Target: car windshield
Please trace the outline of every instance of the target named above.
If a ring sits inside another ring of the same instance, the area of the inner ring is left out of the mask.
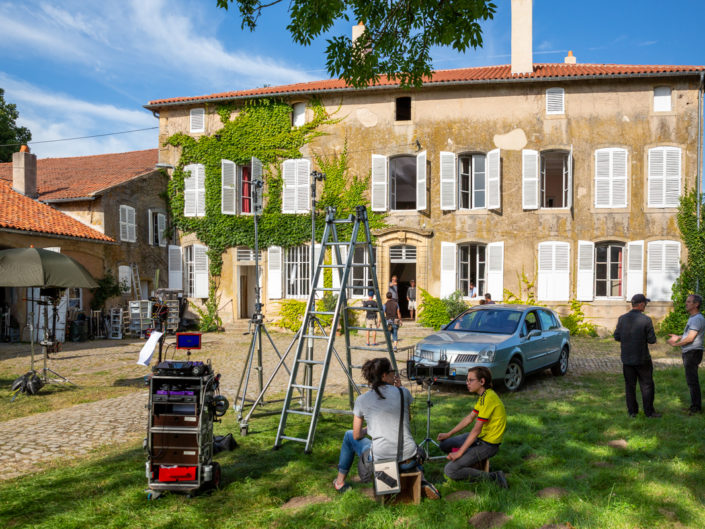
[[[504,310],[472,310],[463,314],[449,324],[445,330],[471,332],[477,332],[497,334],[513,334],[516,329],[522,313],[520,311]]]

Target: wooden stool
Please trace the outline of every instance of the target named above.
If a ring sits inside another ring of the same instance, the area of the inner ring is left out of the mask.
[[[490,471],[490,463],[489,459],[484,459],[472,465],[472,468],[483,471],[487,473],[491,472]]]
[[[421,484],[423,476],[420,471],[414,471],[412,472],[404,472],[400,474],[401,488],[401,492],[397,494],[383,495],[375,497],[382,505],[388,504],[403,503],[419,504],[421,500]]]

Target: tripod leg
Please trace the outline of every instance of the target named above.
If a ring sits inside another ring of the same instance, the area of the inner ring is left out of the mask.
[[[242,372],[236,395],[235,401],[236,403],[239,398],[241,402],[240,407],[236,406],[238,413],[238,420],[242,419],[242,410],[244,409],[248,384],[249,380],[249,376],[252,365],[256,344],[257,332],[257,328],[255,328],[250,345],[248,357]],[[243,379],[244,381],[244,390],[241,397],[241,391],[243,388]]]

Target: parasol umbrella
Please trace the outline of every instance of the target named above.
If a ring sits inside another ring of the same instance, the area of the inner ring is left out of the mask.
[[[61,288],[95,288],[99,286],[88,271],[79,263],[70,257],[54,251],[35,248],[18,248],[14,249],[0,250],[0,287],[38,287]]]

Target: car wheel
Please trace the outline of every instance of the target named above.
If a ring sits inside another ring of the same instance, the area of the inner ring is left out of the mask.
[[[561,351],[558,362],[551,367],[551,371],[554,376],[562,376],[566,374],[568,370],[569,356],[568,350],[565,346]]]
[[[517,391],[522,385],[524,378],[524,373],[521,361],[517,358],[513,358],[508,364],[504,379],[504,385],[508,391]]]

